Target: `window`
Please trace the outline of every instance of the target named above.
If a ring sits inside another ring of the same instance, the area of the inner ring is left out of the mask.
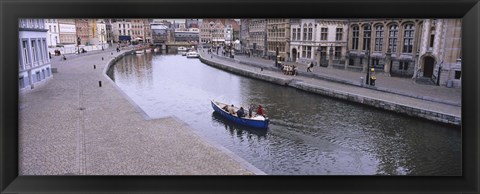
[[[119,31],[119,35],[122,35],[122,31],[120,29]]]
[[[376,25],[376,29],[375,46],[375,51],[382,51],[383,49],[383,39],[384,27],[381,25],[377,26]]]
[[[367,25],[365,26],[364,27],[364,35],[363,46],[363,50],[370,50],[370,46],[371,34],[371,25]]]
[[[307,58],[311,58],[312,56],[312,47],[310,46],[306,46],[307,54]]]
[[[341,46],[336,46],[335,49],[334,54],[334,58],[338,60],[339,58],[340,60],[342,48]]]
[[[358,50],[358,46],[359,32],[359,27],[357,26],[353,26],[352,31],[352,50]]]
[[[321,28],[321,40],[327,40],[328,32],[328,28]]]
[[[37,54],[36,41],[34,40],[31,41],[32,51],[33,59],[33,63],[36,63],[38,61]]]
[[[308,29],[308,40],[312,40],[313,38],[312,37],[313,31],[312,24],[309,24]]]
[[[327,54],[327,46],[321,46],[320,56],[321,60],[326,60]]]
[[[303,40],[307,40],[307,26],[308,25],[304,24],[303,29]]]
[[[404,33],[404,39],[403,52],[406,53],[412,53],[413,47],[414,28],[415,27],[411,24],[409,24],[405,26]]]
[[[392,25],[391,27],[390,25],[389,38],[389,49],[390,49],[392,53],[396,52],[397,44],[398,30],[398,26],[396,25]]]
[[[343,28],[336,28],[336,39],[337,41],[341,41],[343,37]]]
[[[41,81],[40,71],[37,71],[36,74],[36,79],[37,81]]]
[[[306,56],[306,49],[307,51],[306,46],[302,46],[302,57],[305,58]]]
[[[430,40],[429,47],[432,48],[433,48],[434,44],[435,35],[433,34],[430,35]]]
[[[461,77],[461,71],[455,71],[455,79],[460,79]]]
[[[296,40],[296,30],[294,27],[292,34],[292,40]]]
[[[30,63],[29,61],[29,57],[30,57],[28,54],[28,42],[26,41],[22,41],[23,57],[23,61],[25,66],[26,65]]]
[[[408,62],[401,61],[399,64],[399,70],[408,70],[409,64]]]
[[[54,26],[54,32],[56,33],[57,32],[57,28],[55,24]]]
[[[297,28],[297,40],[301,40],[301,28]]]

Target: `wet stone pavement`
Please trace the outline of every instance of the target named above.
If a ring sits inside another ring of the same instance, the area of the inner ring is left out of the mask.
[[[111,49],[86,55],[82,56],[69,55],[66,61],[60,60],[56,56],[52,60],[52,68],[56,68],[59,73],[54,73],[52,78],[44,84],[36,86],[34,90],[26,92],[20,94],[19,105],[19,175],[26,175],[251,175],[264,173],[239,157],[230,152],[221,146],[207,140],[199,134],[193,131],[191,127],[174,117],[155,119],[146,119],[139,108],[132,104],[126,95],[103,73],[108,61],[124,52],[111,54]],[[102,81],[102,87],[99,87],[98,81]],[[95,70],[92,65],[97,65]]]

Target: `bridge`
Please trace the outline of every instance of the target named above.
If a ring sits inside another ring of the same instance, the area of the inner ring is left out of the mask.
[[[191,48],[192,46],[196,47],[198,44],[199,43],[185,42],[166,42],[164,43],[153,43],[154,47],[159,47],[163,50],[170,50],[174,49],[175,50],[179,48],[177,47],[182,47]]]

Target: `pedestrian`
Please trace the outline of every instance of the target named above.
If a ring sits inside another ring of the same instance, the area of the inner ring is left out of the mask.
[[[63,60],[67,60],[68,59],[64,56],[66,55],[63,55]]]
[[[49,53],[49,59],[51,59],[52,58],[51,53],[50,51]]]
[[[307,72],[312,72],[312,70],[311,70],[313,67],[313,62],[312,62],[308,65],[307,70]]]

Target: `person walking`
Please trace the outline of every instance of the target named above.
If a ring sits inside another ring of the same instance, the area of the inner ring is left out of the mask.
[[[313,67],[313,62],[312,62],[308,65],[307,70],[307,72],[312,72],[312,70],[311,70]]]

